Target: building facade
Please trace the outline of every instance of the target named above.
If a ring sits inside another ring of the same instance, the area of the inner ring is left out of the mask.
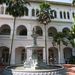
[[[11,64],[23,64],[23,63],[28,56],[29,55],[32,53],[26,50],[26,46],[32,45],[33,43],[33,38],[31,37],[33,29],[34,29],[35,26],[36,28],[36,33],[40,35],[37,38],[37,42],[38,46],[42,46],[45,47],[45,32],[44,25],[39,23],[37,20],[37,14],[38,14],[40,9],[39,6],[40,2],[36,1],[31,1],[30,3],[31,5],[29,6],[28,4],[27,9],[25,13],[25,16],[23,17],[17,18],[16,23],[15,30],[15,34],[14,39],[12,52],[11,49],[11,42],[13,30],[13,17],[6,12],[6,6],[5,4],[1,5],[0,6],[0,57],[4,58],[3,59],[3,63],[8,64],[9,58],[9,53],[11,53]],[[75,55],[75,51],[74,53],[72,46],[70,44],[67,46],[66,46],[61,43],[61,50],[59,50],[58,45],[53,46],[52,41],[52,36],[56,34],[56,32],[63,32],[67,30],[70,30],[72,25],[73,19],[75,12],[75,7],[73,6],[69,3],[52,2],[50,2],[51,4],[51,8],[55,10],[56,12],[52,14],[56,17],[46,26],[47,28],[47,35],[46,33],[47,39],[46,37],[47,41],[47,49],[45,54],[45,48],[41,49],[42,50],[37,50],[38,56],[39,56],[38,59],[40,58],[43,59],[44,62],[46,62],[46,58],[47,60],[48,65],[49,64],[67,63],[68,63],[69,59],[72,55]],[[46,57],[46,52],[47,54],[47,58]]]

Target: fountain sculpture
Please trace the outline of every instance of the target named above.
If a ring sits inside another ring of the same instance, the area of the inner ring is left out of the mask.
[[[45,61],[44,63],[42,59],[38,59],[38,57],[37,50],[42,49],[45,47],[38,46],[37,43],[37,39],[38,35],[34,32],[33,33],[31,36],[33,37],[33,41],[34,41],[32,46],[29,46],[25,48],[30,51],[31,53],[32,51],[31,55],[28,55],[28,57],[25,61],[23,66],[10,66],[5,69],[3,74],[6,75],[66,75],[62,73],[66,73],[62,71],[64,71],[64,68],[61,66],[53,65],[49,65],[45,64]]]

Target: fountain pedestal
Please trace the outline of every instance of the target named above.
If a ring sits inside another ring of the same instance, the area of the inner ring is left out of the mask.
[[[25,62],[24,63],[24,68],[29,69],[27,68],[31,69],[29,68],[34,69],[37,67],[39,61],[38,58],[37,50],[43,49],[45,47],[42,47],[34,45],[35,46],[29,46],[25,48],[32,53],[29,55],[28,53],[27,57],[28,56]],[[41,61],[42,61],[42,60],[41,59]]]

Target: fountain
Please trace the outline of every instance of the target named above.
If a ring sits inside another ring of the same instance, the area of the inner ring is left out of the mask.
[[[37,38],[38,36],[33,30],[33,34],[30,36],[32,36],[34,41],[32,46],[28,46],[25,48],[31,52],[31,55],[28,55],[28,57],[25,61],[23,67],[22,65],[20,66],[12,66],[6,67],[3,73],[5,75],[65,75],[65,73],[64,71],[63,73],[64,69],[62,66],[56,65],[48,65],[44,62],[43,61],[42,59],[38,59],[37,49],[38,50],[45,48],[41,46],[38,46],[36,40],[37,42]]]

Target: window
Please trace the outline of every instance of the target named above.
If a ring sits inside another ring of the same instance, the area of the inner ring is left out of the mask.
[[[37,34],[40,36],[44,35],[43,34],[41,27],[37,26],[36,27],[36,35]],[[34,27],[35,28],[34,26],[33,31],[34,29],[35,31]]]
[[[64,18],[65,20],[66,18],[66,12],[63,12]]]
[[[60,17],[62,20],[62,11],[60,11]]]
[[[39,9],[36,9],[36,17],[39,13]]]
[[[66,27],[64,28],[63,28],[62,32],[66,34],[68,34],[70,30],[70,29]]]
[[[70,19],[70,15],[68,11],[67,14],[67,18]]]
[[[25,9],[25,16],[28,16],[28,11],[29,11],[27,7]]]
[[[32,9],[32,16],[35,16],[35,9]]]
[[[54,18],[57,18],[57,12],[55,10],[54,14]]]
[[[17,31],[16,34],[22,36],[27,36],[27,28],[23,25],[21,25],[17,27]]]
[[[0,31],[0,35],[10,35],[11,30],[9,25],[5,24],[3,26],[2,24]]]
[[[73,18],[75,15],[74,11],[72,14]]]
[[[50,27],[48,30],[48,36],[51,37],[57,33],[57,29],[54,27]]]

